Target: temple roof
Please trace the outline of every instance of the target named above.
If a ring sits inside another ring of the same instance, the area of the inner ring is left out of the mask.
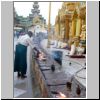
[[[35,1],[33,4],[33,8],[31,10],[32,14],[29,14],[29,18],[33,19],[33,17],[35,21],[38,17],[38,20],[40,20],[44,22],[45,23],[46,23],[46,19],[45,21],[44,17],[42,17],[42,15],[40,13],[38,1]]]
[[[32,14],[31,17],[34,17],[39,15],[40,11],[38,8],[39,8],[38,2],[36,0],[33,5],[33,9],[31,9]]]

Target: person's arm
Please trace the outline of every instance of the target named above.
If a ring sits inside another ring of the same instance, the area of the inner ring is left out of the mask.
[[[27,38],[27,41],[29,45],[32,49],[35,47],[34,44],[33,44],[31,39],[29,38]]]
[[[37,53],[41,53],[40,52],[33,43],[31,39],[29,38],[28,37],[27,41],[29,45],[30,45],[33,50],[37,51]]]
[[[37,51],[38,54],[41,53],[35,46],[33,49],[33,50]]]

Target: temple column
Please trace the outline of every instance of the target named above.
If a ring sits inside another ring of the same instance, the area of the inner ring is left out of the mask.
[[[60,31],[60,27],[59,23],[60,25],[59,21],[59,17],[56,17],[55,28],[55,36],[57,40],[59,39]]]
[[[49,14],[48,18],[49,16],[48,21],[48,39],[47,48],[50,48],[50,23],[51,11],[51,1],[49,4]]]
[[[72,19],[72,39],[75,35],[76,29],[76,19],[74,19],[76,18]]]
[[[69,20],[70,19],[66,18],[65,23],[65,40],[68,40],[69,38]]]
[[[79,37],[81,32],[82,21],[81,18],[78,18],[76,24],[76,36]]]
[[[58,16],[58,38],[60,35],[60,16]]]
[[[75,10],[72,16],[72,38],[76,37],[75,36],[76,30],[76,23],[77,15],[77,11]]]

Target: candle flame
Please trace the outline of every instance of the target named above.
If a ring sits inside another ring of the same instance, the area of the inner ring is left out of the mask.
[[[60,98],[66,98],[66,95],[61,92],[59,92],[59,94],[55,97]]]
[[[45,55],[42,53],[40,53],[39,56],[39,60],[46,60]]]

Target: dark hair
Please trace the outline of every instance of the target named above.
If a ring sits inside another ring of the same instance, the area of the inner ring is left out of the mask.
[[[31,37],[32,37],[33,33],[30,31],[29,30],[27,34]]]
[[[23,29],[18,32],[21,33],[25,32],[25,30]]]

